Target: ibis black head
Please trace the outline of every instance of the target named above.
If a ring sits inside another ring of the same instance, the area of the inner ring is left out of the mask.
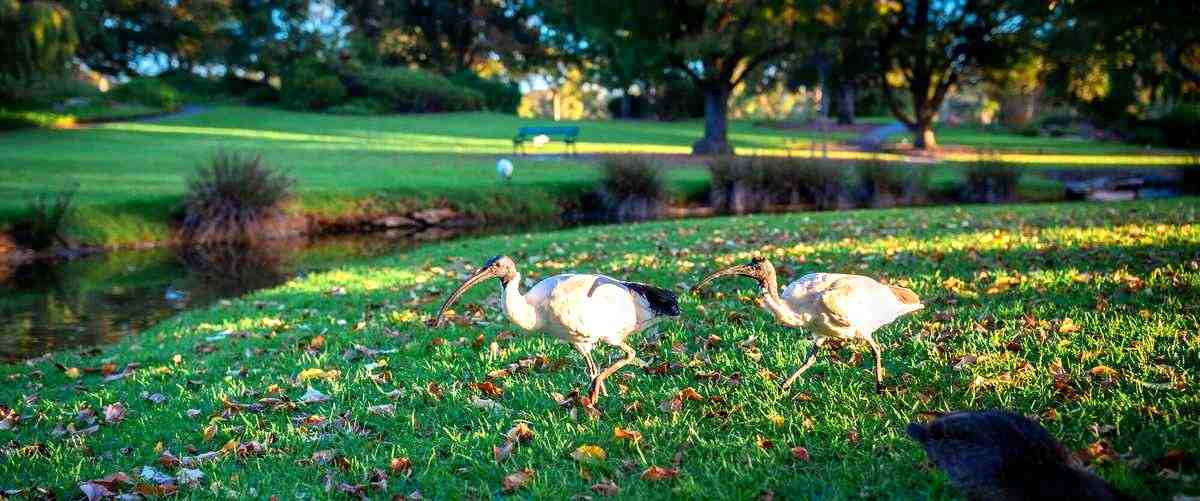
[[[760,256],[755,256],[750,262],[743,264],[733,266],[717,271],[707,276],[691,289],[691,294],[698,294],[703,288],[707,287],[710,283],[718,278],[725,276],[745,276],[753,279],[758,282],[760,286],[765,287],[775,282],[776,278],[775,270],[772,264],[766,259]]]
[[[498,255],[489,259],[474,273],[463,282],[449,297],[442,305],[433,323],[434,328],[443,325],[445,311],[469,289],[491,278],[497,278],[505,285],[515,277],[517,273],[515,264],[510,257],[502,255]]]

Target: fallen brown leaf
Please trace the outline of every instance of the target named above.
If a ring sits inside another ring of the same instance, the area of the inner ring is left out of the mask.
[[[505,493],[511,493],[519,489],[530,482],[536,476],[536,472],[528,468],[524,469],[505,476],[502,480],[502,488]]]
[[[678,468],[665,468],[653,465],[643,471],[640,477],[644,480],[649,481],[661,481],[673,479],[679,475],[680,471]]]

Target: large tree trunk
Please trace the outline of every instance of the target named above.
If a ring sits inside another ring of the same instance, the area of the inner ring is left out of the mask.
[[[730,91],[723,86],[718,85],[704,88],[705,102],[705,130],[704,137],[693,144],[692,155],[720,155],[733,154],[734,150],[728,141],[728,102]]]
[[[626,119],[632,118],[632,97],[626,89],[620,101],[619,118]]]
[[[937,148],[937,144],[935,135],[930,122],[919,122],[909,127],[914,137],[914,149],[919,150],[932,150]]]
[[[838,123],[844,125],[850,125],[854,123],[855,109],[855,100],[856,90],[853,83],[843,82],[839,88],[838,111]]]

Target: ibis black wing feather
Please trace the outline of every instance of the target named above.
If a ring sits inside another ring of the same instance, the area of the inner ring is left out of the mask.
[[[668,316],[679,316],[681,312],[678,301],[677,295],[672,291],[637,282],[622,282],[623,286],[646,299],[649,306],[657,315]]]
[[[589,290],[588,296],[592,295],[598,286],[605,284],[611,284],[620,286],[644,298],[651,309],[656,315],[667,316],[679,316],[681,312],[676,294],[669,290],[642,283],[617,280],[606,276],[600,275]]]

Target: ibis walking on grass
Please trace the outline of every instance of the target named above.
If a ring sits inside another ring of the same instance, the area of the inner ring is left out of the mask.
[[[588,396],[590,404],[596,402],[600,394],[606,394],[604,380],[629,363],[644,365],[626,339],[667,317],[679,316],[680,309],[674,292],[640,283],[623,281],[596,274],[562,274],[543,279],[522,295],[519,289],[521,276],[513,260],[506,256],[496,256],[489,260],[457,288],[439,309],[434,326],[444,324],[446,310],[470,288],[493,278],[499,279],[502,297],[501,304],[506,317],[523,330],[546,332],[572,345],[585,360],[591,382]],[[622,350],[626,357],[600,371],[590,353],[600,342]]]
[[[764,258],[756,257],[749,263],[730,267],[710,274],[691,289],[696,294],[715,279],[725,276],[747,276],[757,281],[761,290],[763,304],[780,324],[809,331],[814,339],[803,365],[790,376],[783,385],[784,390],[814,364],[818,350],[829,339],[866,341],[874,353],[876,390],[883,391],[882,349],[872,334],[901,316],[922,309],[923,305],[914,291],[901,287],[883,284],[866,276],[829,273],[810,273],[789,284],[783,291],[779,291],[775,268]]]

